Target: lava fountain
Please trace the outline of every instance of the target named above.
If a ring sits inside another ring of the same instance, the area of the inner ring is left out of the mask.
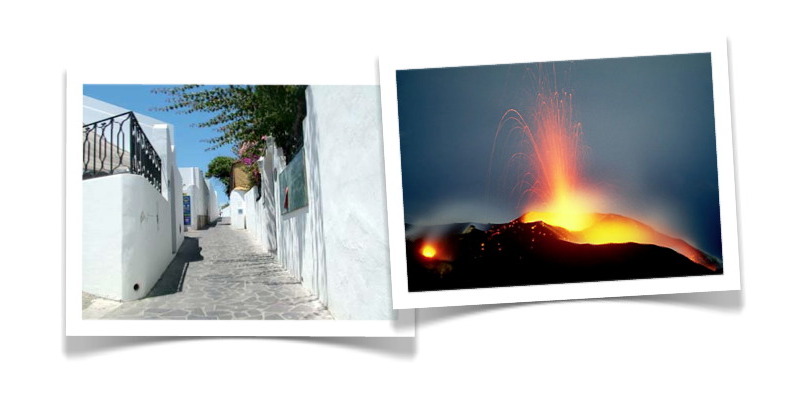
[[[528,145],[527,151],[513,153],[511,161],[522,162],[526,171],[519,180],[515,188],[521,188],[524,201],[524,212],[520,220],[525,223],[540,221],[550,225],[566,229],[569,233],[568,240],[577,243],[600,244],[630,242],[655,245],[670,248],[714,272],[719,268],[719,261],[679,239],[666,235],[643,223],[620,215],[597,213],[603,202],[602,194],[586,182],[581,175],[581,164],[584,148],[581,141],[583,133],[581,124],[574,119],[571,93],[561,91],[543,75],[538,80],[538,92],[535,105],[530,116],[532,124],[528,123],[523,113],[515,109],[506,110],[495,134],[495,148],[501,132],[510,125],[510,132],[520,134]]]

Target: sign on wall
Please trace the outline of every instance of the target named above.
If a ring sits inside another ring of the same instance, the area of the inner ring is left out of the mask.
[[[297,153],[293,159],[279,175],[279,203],[282,215],[293,211],[308,205],[305,164],[304,148]]]
[[[191,197],[188,195],[184,194],[183,197],[183,213],[184,225],[191,225]]]

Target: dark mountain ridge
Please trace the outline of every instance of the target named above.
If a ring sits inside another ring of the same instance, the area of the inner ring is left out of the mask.
[[[409,291],[420,291],[583,282],[722,274],[721,261],[717,270],[712,270],[669,248],[651,244],[629,243],[589,244],[575,243],[575,233],[540,221],[526,223],[518,219],[505,224],[482,224],[462,223],[438,226],[427,230],[423,227],[408,227],[407,231],[415,234],[406,236]],[[436,247],[436,254],[432,257],[425,257],[420,250],[426,245]]]

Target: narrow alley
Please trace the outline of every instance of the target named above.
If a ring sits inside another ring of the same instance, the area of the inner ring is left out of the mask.
[[[193,320],[198,319],[248,319],[289,320],[334,319],[329,312],[298,280],[293,277],[244,230],[231,229],[229,218],[221,218],[202,230],[186,232],[185,240],[176,256],[147,297],[137,301],[119,302],[92,297],[84,293],[84,318]]]

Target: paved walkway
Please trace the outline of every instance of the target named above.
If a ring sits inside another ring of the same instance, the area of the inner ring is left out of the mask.
[[[100,317],[116,319],[334,319],[325,307],[272,257],[245,231],[231,229],[228,218],[223,218],[217,224],[213,224],[204,230],[188,232],[176,257],[146,298],[139,300],[108,305],[110,301],[99,299],[88,299],[88,306],[84,307],[84,318]]]

